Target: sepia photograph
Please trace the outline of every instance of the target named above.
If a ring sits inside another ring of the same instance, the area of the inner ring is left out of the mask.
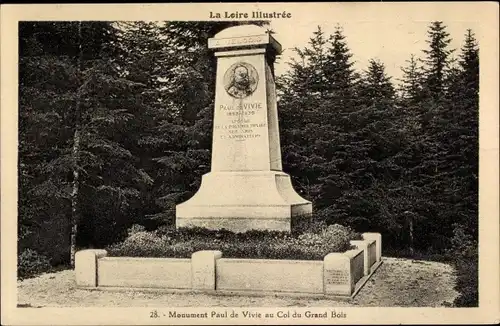
[[[310,324],[499,322],[498,143],[498,3],[344,3],[64,5],[4,5],[1,9],[2,62],[1,145],[2,213],[2,324]]]

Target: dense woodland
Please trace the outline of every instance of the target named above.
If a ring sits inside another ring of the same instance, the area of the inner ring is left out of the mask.
[[[215,73],[215,59],[207,47],[207,39],[235,22],[222,22],[24,22],[19,25],[19,178],[18,244],[19,264],[47,258],[51,265],[71,264],[75,250],[88,247],[101,248],[124,239],[131,224],[142,224],[148,229],[175,222],[175,205],[191,197],[199,187],[202,175],[210,170],[210,161]],[[373,57],[365,71],[356,71],[348,41],[339,25],[331,36],[318,29],[304,48],[296,49],[297,59],[289,63],[289,72],[277,78],[279,119],[284,171],[291,174],[295,189],[314,203],[314,218],[349,226],[360,232],[370,231],[383,233],[385,255],[420,257],[452,257],[459,271],[462,292],[468,294],[461,305],[477,305],[478,171],[478,128],[479,48],[473,30],[464,31],[462,48],[453,50],[449,45],[451,38],[443,22],[431,22],[427,32],[427,47],[409,57],[399,81],[385,74],[384,63]]]

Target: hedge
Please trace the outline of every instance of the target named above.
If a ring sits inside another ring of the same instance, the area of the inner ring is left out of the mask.
[[[327,253],[338,252],[343,252],[351,248],[350,240],[361,239],[361,234],[354,232],[351,228],[336,224],[327,227],[323,226],[314,230],[303,230],[303,232],[293,233],[274,231],[250,231],[242,233],[235,233],[225,230],[214,231],[201,228],[177,229],[170,227],[161,227],[154,231],[149,232],[136,225],[129,229],[129,235],[124,242],[107,247],[109,256],[152,257],[190,258],[193,253],[200,250],[221,250],[225,258],[281,259],[310,260],[322,260]]]

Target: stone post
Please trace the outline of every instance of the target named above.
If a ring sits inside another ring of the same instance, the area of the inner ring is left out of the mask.
[[[216,291],[216,263],[218,259],[222,257],[222,251],[202,250],[204,251],[198,251],[192,254],[191,262],[192,270],[192,286],[193,290],[212,291]]]
[[[75,269],[76,283],[78,287],[98,287],[98,259],[107,256],[107,250],[100,250],[88,249],[76,252],[75,257]]]

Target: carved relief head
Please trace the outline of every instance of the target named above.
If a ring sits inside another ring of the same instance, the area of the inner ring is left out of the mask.
[[[257,86],[258,80],[258,75],[256,70],[253,66],[248,63],[242,62],[237,62],[230,67],[226,72],[224,76],[224,86],[227,93],[232,97],[242,99],[247,97],[251,95],[255,90]]]

